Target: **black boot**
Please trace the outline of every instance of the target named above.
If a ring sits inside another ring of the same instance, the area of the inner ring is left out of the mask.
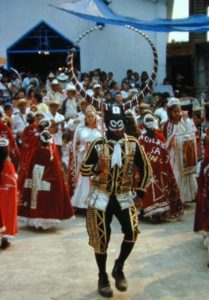
[[[116,259],[115,264],[112,271],[112,275],[115,280],[115,284],[116,288],[120,291],[126,291],[128,287],[128,284],[123,272],[123,264],[120,264]]]
[[[9,247],[10,245],[10,243],[7,238],[3,237],[1,240],[1,249],[5,249]]]
[[[109,298],[113,297],[113,292],[110,286],[110,284],[107,273],[103,273],[101,274],[99,273],[98,287],[98,291],[101,296]]]

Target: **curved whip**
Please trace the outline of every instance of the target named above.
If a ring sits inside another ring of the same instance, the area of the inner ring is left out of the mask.
[[[138,104],[140,104],[145,96],[146,96],[148,92],[150,92],[157,74],[158,66],[158,56],[157,51],[154,45],[147,35],[146,35],[142,32],[136,28],[128,25],[125,27],[137,33],[145,38],[148,42],[152,49],[153,56],[154,60],[154,64],[152,72],[145,86],[135,97],[135,98],[123,104],[124,109],[126,110],[131,108]],[[95,106],[97,109],[101,109],[101,101],[92,96],[89,96],[84,89],[82,89],[77,78],[75,74],[73,61],[74,63],[74,54],[76,51],[76,47],[80,42],[86,36],[94,31],[101,29],[102,25],[98,25],[91,28],[87,31],[82,34],[76,41],[76,43],[72,49],[66,60],[68,68],[69,76],[71,79],[77,90],[81,95],[83,97],[91,104]]]

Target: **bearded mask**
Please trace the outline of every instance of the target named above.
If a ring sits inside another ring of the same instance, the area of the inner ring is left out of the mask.
[[[151,114],[146,114],[144,117],[143,122],[144,126],[147,130],[151,130],[153,131],[157,129],[158,129],[158,122],[156,118]]]
[[[125,115],[123,109],[119,106],[109,106],[107,111],[105,111],[105,115],[104,119],[107,130],[107,136],[109,139],[118,140],[122,138],[124,134],[124,121]]]
[[[45,130],[41,132],[39,136],[40,142],[41,140],[42,145],[46,146],[50,144],[52,144],[53,141],[50,133],[48,130]]]
[[[48,120],[43,119],[43,120],[40,121],[38,125],[39,132],[41,132],[45,130],[49,130],[50,126],[51,126],[51,122]]]

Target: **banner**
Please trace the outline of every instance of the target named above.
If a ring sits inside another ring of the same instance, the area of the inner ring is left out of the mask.
[[[119,15],[115,13],[101,0],[68,0],[63,3],[55,5],[53,4],[52,6],[89,21],[97,23],[107,24],[119,26],[123,26],[127,25],[135,27],[141,30],[144,30],[160,32],[170,32],[174,31],[183,32],[204,32],[209,31],[209,17],[205,15],[194,15],[187,18],[181,19],[158,19],[147,21],[137,19],[126,16]]]

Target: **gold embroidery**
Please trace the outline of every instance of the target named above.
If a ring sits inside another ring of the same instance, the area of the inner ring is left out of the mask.
[[[134,164],[136,148],[137,144],[139,145],[139,149],[141,158],[144,162],[143,178],[141,183],[137,190],[145,191],[149,176],[150,176],[150,165],[148,160],[142,148],[134,137],[124,136],[123,142],[121,146],[122,162],[122,167],[115,166],[114,168],[111,168],[111,157],[113,150],[114,144],[110,141],[105,141],[104,144],[102,139],[99,139],[90,146],[91,150],[94,145],[97,152],[98,158],[98,162],[96,168],[103,171],[96,176],[92,171],[92,165],[86,165],[84,160],[89,158],[90,153],[89,149],[83,162],[81,167],[81,171],[84,176],[92,176],[92,186],[100,190],[109,194],[113,193],[117,195],[121,194],[125,194],[133,190],[134,180]]]
[[[94,248],[95,252],[95,253],[99,253],[102,254],[106,253],[108,240],[107,242],[107,240],[105,219],[105,213],[94,208],[90,207],[89,207],[87,211],[87,229],[89,236],[89,244]]]
[[[136,241],[137,237],[140,232],[138,228],[138,219],[137,210],[135,206],[131,206],[129,209],[129,211],[131,226],[133,235],[131,240],[125,240],[126,242],[133,243]]]
[[[148,179],[149,179],[151,172],[151,166],[149,160],[148,160],[142,147],[139,144],[139,148],[141,155],[142,159],[148,163],[144,164],[144,174],[143,179],[141,183],[141,187],[140,185],[139,190],[146,190],[147,185],[149,181]]]
[[[96,145],[97,153],[98,153],[99,161],[103,161],[103,167],[105,171],[106,167],[110,172],[103,172],[94,177],[92,181],[93,186],[98,188],[111,194],[112,192],[117,194],[126,193],[132,190],[133,182],[134,164],[134,160],[136,145],[136,140],[130,142],[129,139],[124,139],[124,143],[121,147],[122,159],[123,164],[121,168],[117,166],[112,169],[110,168],[111,160],[111,155],[113,151],[113,145],[109,143],[98,145]],[[113,190],[115,184],[115,190]]]

